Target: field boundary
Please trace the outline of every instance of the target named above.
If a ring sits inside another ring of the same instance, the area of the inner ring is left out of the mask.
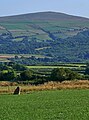
[[[33,91],[37,91],[50,90],[54,90],[69,89],[89,89],[89,81],[87,80],[77,80],[73,81],[63,81],[62,83],[58,82],[53,82],[53,81],[42,84],[36,85],[27,84],[27,85],[22,84],[18,84],[14,83],[15,84],[11,84],[8,82],[2,82],[2,86],[0,83],[0,94],[13,94],[16,87],[19,86],[21,90],[21,93],[29,93]]]

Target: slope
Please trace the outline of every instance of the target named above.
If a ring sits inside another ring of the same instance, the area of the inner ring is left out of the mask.
[[[52,57],[51,61],[62,62],[69,62],[67,61],[73,62],[80,61],[84,61],[88,60],[89,53],[88,46],[89,38],[88,34],[89,30],[89,19],[87,18],[80,17],[69,15],[63,13],[49,12],[40,12],[38,13],[34,13],[19,15],[14,16],[2,17],[0,19],[0,53],[17,54],[38,54]]]

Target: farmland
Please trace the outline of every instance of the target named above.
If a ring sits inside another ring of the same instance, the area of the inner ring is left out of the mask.
[[[0,68],[1,72],[0,73],[1,77],[0,75],[0,81],[8,81],[12,82],[12,81],[16,82],[20,82],[22,85],[23,83],[19,81],[22,81],[27,84],[27,83],[30,84],[36,84],[34,85],[40,84],[44,84],[45,82],[52,81],[60,81],[60,77],[59,77],[54,80],[52,76],[50,75],[54,74],[51,72],[55,69],[60,69],[62,71],[63,69],[65,73],[67,71],[65,79],[63,76],[62,81],[67,80],[88,80],[89,78],[89,76],[85,74],[87,66],[87,64],[83,63],[60,63],[57,65],[53,64],[55,65],[42,65],[44,66],[40,65],[28,66],[24,65],[11,62],[7,63],[1,63]],[[69,74],[73,74],[72,76],[75,76],[71,78],[70,76],[72,75]],[[55,75],[53,76],[56,76],[56,72]],[[59,73],[61,73],[60,71]]]
[[[81,89],[83,90],[57,90],[47,91],[33,92],[29,94],[17,95],[4,95],[0,96],[0,104],[1,102],[0,109],[0,120],[36,120],[88,120],[89,116],[89,90],[85,90]]]
[[[65,63],[67,62],[61,63],[62,62],[54,63],[56,62],[52,63],[48,62],[47,64],[47,62],[43,62],[43,63],[39,61],[39,62],[36,63],[35,61],[35,64],[33,60],[36,59],[44,59],[45,57],[45,56],[33,54],[0,54],[0,61],[1,63],[5,63],[5,61],[8,65],[9,62],[14,62],[12,63],[16,62],[17,63],[26,65],[28,67],[26,68],[31,69],[37,72],[37,71],[42,72],[43,72],[44,75],[45,71],[50,73],[52,69],[57,68],[67,68],[71,69],[80,73],[84,72],[86,65],[86,61],[85,63],[83,62],[84,63],[79,62],[71,63],[72,62]],[[25,61],[25,62],[25,63],[23,62],[20,61]],[[30,64],[31,65],[27,65],[25,64]],[[29,62],[26,63],[26,62],[27,61]]]
[[[35,13],[19,15],[7,17],[0,17],[0,104],[1,102],[0,109],[0,120],[88,120],[89,118],[89,63],[88,65],[89,59],[89,19],[65,14],[61,13],[51,12],[42,12],[38,13]],[[18,85],[20,88],[20,95],[13,95],[14,91]]]
[[[29,64],[32,62],[32,64],[43,62],[43,61],[47,63],[48,62],[73,62],[88,62],[89,56],[89,31],[89,19],[65,14],[56,12],[37,12],[39,13],[34,13],[26,14],[11,16],[4,17],[0,17],[0,54],[33,54],[43,56],[45,56],[46,59],[34,59],[29,62],[28,61],[25,63]]]
[[[82,63],[59,63],[59,65],[42,65],[44,66],[40,65],[34,66],[30,65],[32,66],[27,66],[27,68],[31,69],[37,73],[45,75],[44,74],[47,76],[48,75],[50,75],[50,74],[52,70],[52,69],[57,68],[68,68],[79,73],[84,74],[85,70],[86,64]]]

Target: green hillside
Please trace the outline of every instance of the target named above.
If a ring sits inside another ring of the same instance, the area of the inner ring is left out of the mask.
[[[84,61],[88,61],[89,52],[88,48],[89,42],[89,19],[87,18],[80,17],[68,15],[63,13],[49,12],[40,12],[38,13],[33,13],[20,15],[5,17],[1,17],[0,20],[0,53],[3,54],[34,54],[47,56],[53,58],[49,61],[66,62],[74,62],[79,61],[83,62]]]

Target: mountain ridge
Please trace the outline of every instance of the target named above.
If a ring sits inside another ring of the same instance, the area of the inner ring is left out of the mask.
[[[71,14],[61,13],[61,12],[46,11],[46,12],[36,12],[36,13],[17,14],[19,15],[3,16],[3,17],[0,17],[0,19],[5,19],[5,18],[11,19],[11,18],[17,18],[17,17],[20,18],[20,17],[23,18],[23,17],[28,17],[28,19],[35,19],[36,17],[35,16],[38,16],[38,18],[37,19],[42,20],[42,19],[46,19],[44,17],[48,17],[46,18],[48,20],[49,17],[52,17],[51,19],[55,20],[58,19],[59,20],[64,18],[64,19],[68,19],[69,18],[69,19],[73,19],[76,18],[78,20],[78,19],[82,19],[82,20],[84,19],[84,20],[89,20],[89,18],[83,17],[81,16],[70,15]],[[53,17],[57,17],[57,18],[53,18]],[[30,17],[33,17],[33,18]],[[59,16],[59,17],[58,16]],[[34,17],[35,17],[35,18]]]
[[[30,54],[41,55],[47,57],[51,57],[51,59],[49,59],[49,61],[54,62],[79,62],[88,61],[89,57],[89,51],[88,47],[89,43],[89,19],[87,18],[75,16],[68,15],[63,13],[53,12],[42,12],[38,13],[34,13],[19,15],[7,17],[4,17],[0,18],[0,53],[7,54]]]

